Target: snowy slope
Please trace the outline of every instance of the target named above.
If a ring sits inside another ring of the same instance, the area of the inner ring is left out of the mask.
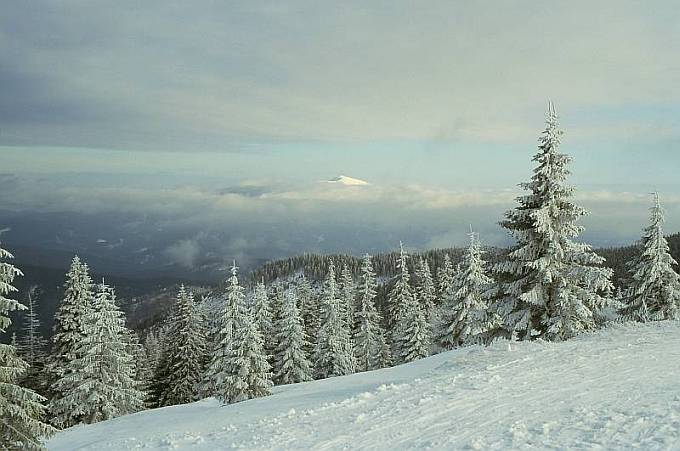
[[[367,373],[276,388],[273,396],[224,407],[212,399],[192,404],[148,411],[89,426],[79,426],[60,433],[48,443],[49,450],[162,449],[184,449],[209,450],[231,448],[262,449],[343,449],[357,447],[372,449],[455,448],[489,449],[512,448],[605,448],[680,449],[680,323],[664,322],[646,325],[623,325],[563,343],[497,343],[488,348],[468,348],[434,356],[408,365]]]

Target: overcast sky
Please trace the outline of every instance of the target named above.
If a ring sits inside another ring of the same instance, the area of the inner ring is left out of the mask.
[[[8,1],[3,3],[0,21],[0,170],[4,175],[0,208],[92,212],[173,210],[178,220],[191,223],[185,212],[195,207],[195,232],[210,221],[262,224],[272,219],[327,227],[366,214],[363,226],[410,233],[427,223],[417,247],[464,243],[463,223],[474,222],[493,244],[506,240],[495,223],[504,210],[513,206],[516,184],[528,178],[548,99],[555,101],[565,133],[562,149],[574,157],[572,182],[578,186],[578,199],[594,212],[585,222],[596,245],[634,240],[646,218],[650,191],[659,189],[669,212],[669,229],[680,230],[680,9],[675,1],[464,1],[229,2],[221,1]],[[343,174],[369,181],[370,187],[341,189],[319,182]]]

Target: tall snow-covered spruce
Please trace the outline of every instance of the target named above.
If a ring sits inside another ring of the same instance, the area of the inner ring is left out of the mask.
[[[297,305],[297,295],[295,289],[289,289],[285,296],[280,317],[276,328],[278,348],[275,358],[275,381],[279,384],[289,384],[312,380],[312,373],[306,350],[306,337],[300,311]]]
[[[300,306],[300,312],[303,322],[304,328],[307,338],[306,352],[308,356],[312,356],[314,351],[316,338],[319,326],[319,306],[311,285],[309,281],[303,273],[296,282],[296,289],[298,297],[298,301]]]
[[[405,363],[429,356],[430,343],[430,329],[424,309],[417,300],[410,283],[410,275],[407,264],[408,255],[405,251],[402,243],[400,243],[400,255],[396,266],[399,271],[396,282],[389,296],[389,305],[392,309],[393,323],[392,336],[393,356],[396,362]]]
[[[470,236],[470,243],[462,261],[451,292],[445,299],[439,316],[438,339],[440,346],[445,349],[452,349],[460,346],[474,344],[481,344],[485,342],[492,323],[486,300],[485,295],[493,280],[486,274],[486,264],[482,257],[483,253],[477,234],[471,231]]]
[[[438,302],[441,304],[445,298],[449,295],[452,289],[454,276],[455,276],[455,269],[448,252],[444,256],[443,265],[438,269],[437,276],[437,292]]]
[[[417,263],[415,272],[416,284],[416,296],[426,315],[429,321],[433,314],[437,295],[434,283],[428,262],[426,258],[420,257]]]
[[[69,427],[74,425],[82,419],[76,412],[73,406],[68,402],[67,398],[74,387],[72,383],[77,375],[72,374],[75,369],[73,362],[82,356],[79,351],[86,335],[84,319],[92,307],[94,295],[93,286],[87,265],[76,256],[72,260],[70,268],[66,276],[65,293],[55,315],[53,342],[49,365],[49,375],[53,379],[50,389],[52,395],[48,407],[52,424],[59,427]]]
[[[227,282],[226,295],[223,309],[218,322],[218,328],[210,354],[210,361],[207,368],[204,384],[206,393],[226,401],[228,388],[225,383],[230,375],[227,366],[227,361],[231,358],[235,341],[234,337],[243,322],[246,312],[245,292],[244,287],[239,284],[237,267],[235,261],[231,269],[231,274]],[[253,304],[253,308],[260,310],[264,321],[262,325],[254,318],[255,327],[271,328],[271,324],[266,324],[268,307],[265,295],[264,300],[256,298],[257,303]]]
[[[129,351],[127,340],[129,333],[126,328],[124,316],[115,303],[115,294],[112,288],[102,282],[98,288],[93,304],[83,318],[85,335],[79,345],[76,359],[69,364],[69,370],[66,376],[60,380],[56,387],[69,390],[62,399],[62,403],[70,407],[72,414],[86,423],[94,423],[141,410],[143,406],[143,393],[138,390],[135,378],[135,363]]]
[[[272,384],[271,366],[267,359],[262,335],[252,315],[252,309],[245,305],[245,297],[243,293],[243,288],[239,285],[237,275],[238,269],[235,262],[232,268],[232,275],[229,282],[227,305],[224,313],[219,357],[213,359],[212,373],[218,375],[217,397],[227,403],[239,402],[245,400],[269,395]]]
[[[316,377],[320,379],[329,377],[345,375],[353,373],[355,369],[353,350],[351,346],[349,329],[342,311],[338,296],[334,264],[332,259],[329,264],[328,273],[322,295],[320,305],[321,312],[315,352],[315,367]]]
[[[267,289],[263,279],[257,283],[253,292],[252,303],[253,318],[263,337],[269,337],[274,334],[273,323],[273,316]]]
[[[197,400],[199,395],[200,384],[203,380],[206,354],[206,341],[202,315],[197,311],[193,295],[182,285],[179,290],[176,304],[169,323],[167,332],[164,337],[163,352],[149,390],[149,400],[151,405],[159,407],[187,403]]]
[[[22,359],[17,356],[16,349],[11,345],[0,343],[0,448],[9,450],[20,449],[43,449],[42,439],[53,433],[53,428],[42,422],[45,409],[42,403],[46,400],[33,391],[19,385],[18,380],[22,377],[28,366]],[[17,290],[12,284],[16,276],[21,275],[21,271],[11,264],[5,261],[14,257],[7,251],[0,247],[0,334],[4,334],[11,322],[8,316],[9,312],[26,309],[23,305],[7,296]]]
[[[344,316],[344,320],[350,328],[353,321],[354,311],[354,306],[355,288],[353,275],[347,264],[344,264],[339,278],[339,296],[341,311]]]
[[[386,343],[380,315],[375,305],[377,283],[375,273],[373,269],[371,255],[365,254],[361,270],[361,289],[359,301],[355,313],[355,318],[353,330],[354,351],[358,371],[367,371],[389,366],[390,362],[390,356],[389,349]]]
[[[605,295],[612,289],[611,270],[600,266],[605,260],[593,252],[589,245],[574,241],[583,230],[578,221],[587,211],[572,202],[573,188],[565,184],[568,174],[569,156],[558,152],[561,134],[554,107],[551,102],[547,115],[547,125],[539,140],[539,150],[532,160],[538,164],[530,181],[519,185],[529,192],[517,198],[518,206],[506,213],[506,219],[501,223],[517,241],[505,260],[494,267],[499,286],[494,308],[503,320],[505,333],[520,339],[543,338],[555,340],[563,340],[595,327],[594,311],[605,307],[609,303]]]
[[[678,264],[670,254],[668,242],[663,234],[664,212],[657,193],[654,193],[654,203],[651,209],[650,225],[645,228],[639,244],[641,252],[630,264],[631,274],[631,283],[628,288],[621,314],[625,319],[640,321],[672,319],[678,319],[680,315],[680,277],[673,267]]]

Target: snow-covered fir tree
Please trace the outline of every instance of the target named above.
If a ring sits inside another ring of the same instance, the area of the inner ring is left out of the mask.
[[[393,333],[396,331],[395,326],[399,321],[405,305],[412,300],[415,300],[415,294],[411,285],[411,277],[408,269],[408,265],[407,261],[408,257],[403,247],[403,243],[400,242],[400,253],[397,262],[397,269],[398,273],[396,279],[395,284],[389,294],[387,306],[388,314],[388,323]]]
[[[340,273],[338,291],[338,295],[340,302],[341,313],[344,315],[345,319],[344,318],[345,323],[350,326],[353,322],[355,297],[355,290],[354,277],[347,264],[344,264]]]
[[[351,346],[349,329],[340,306],[337,289],[334,263],[331,260],[320,303],[320,324],[317,336],[314,360],[316,377],[320,379],[329,377],[345,375],[353,373],[355,369],[353,350]]]
[[[679,319],[680,313],[680,276],[673,268],[677,263],[670,253],[668,242],[663,234],[664,214],[658,194],[654,192],[654,201],[651,211],[650,225],[645,228],[639,244],[641,252],[630,264],[631,276],[631,283],[627,291],[627,298],[620,312],[625,319],[639,321],[673,319]]]
[[[224,363],[224,372],[226,376],[223,387],[217,397],[228,403],[238,402],[271,394],[272,380],[271,366],[267,360],[261,333],[254,321],[251,310],[247,308],[243,310],[243,315],[234,330],[229,354]]]
[[[161,342],[162,341],[156,329],[151,329],[146,335],[144,339],[143,344],[147,358],[147,365],[153,375],[155,372],[162,355]]]
[[[17,353],[29,366],[21,380],[22,385],[44,395],[47,391],[47,385],[48,381],[45,375],[45,366],[47,362],[47,342],[43,337],[41,333],[41,323],[38,316],[37,302],[39,294],[39,290],[37,285],[33,285],[26,290],[26,309],[23,313],[22,337],[18,340]]]
[[[485,295],[493,281],[486,273],[486,263],[483,259],[483,251],[476,233],[471,232],[469,245],[461,263],[459,272],[454,282],[454,286],[442,305],[439,317],[438,338],[439,345],[444,349],[452,349],[459,346],[484,343],[487,339],[487,335],[492,325],[492,313],[487,311],[488,307]]]
[[[314,353],[315,340],[318,332],[319,324],[319,305],[317,299],[310,283],[303,273],[296,282],[296,288],[301,315],[307,340],[306,350],[309,357]]]
[[[123,341],[126,347],[127,353],[132,357],[133,367],[132,373],[136,388],[141,392],[146,392],[152,379],[153,372],[153,368],[148,355],[144,346],[141,342],[138,334],[132,329],[125,327],[123,330]]]
[[[434,310],[437,295],[433,279],[427,259],[420,257],[417,263],[415,272],[416,284],[416,295],[417,299],[423,308],[429,321]]]
[[[92,306],[83,318],[83,322],[85,334],[77,351],[77,358],[69,364],[67,375],[58,381],[54,388],[61,390],[70,389],[60,401],[70,409],[73,415],[86,423],[93,423],[142,410],[144,394],[138,390],[138,385],[135,379],[135,363],[128,344],[129,334],[126,329],[124,315],[115,303],[115,294],[112,288],[102,282],[97,288],[97,292]]]
[[[285,295],[285,289],[283,283],[279,281],[277,281],[271,285],[271,292],[269,296],[269,302],[271,314],[271,328],[269,333],[262,336],[266,354],[271,367],[273,368],[275,361],[275,357],[278,345],[277,340],[277,336],[275,330],[275,325],[280,321]]]
[[[361,270],[361,281],[359,302],[356,308],[353,330],[354,353],[356,359],[357,371],[366,371],[389,366],[390,362],[389,348],[386,342],[383,329],[381,325],[381,317],[375,305],[377,282],[370,255],[365,254]]]
[[[81,418],[65,399],[74,388],[69,382],[75,379],[72,373],[75,369],[73,362],[83,356],[79,353],[86,333],[84,326],[84,318],[92,307],[93,297],[93,285],[87,265],[75,256],[66,275],[65,291],[64,296],[58,307],[55,315],[54,332],[52,339],[53,343],[49,366],[49,375],[53,379],[50,387],[51,397],[48,407],[52,424],[61,427],[69,427],[80,422]]]
[[[42,422],[45,408],[42,404],[46,399],[29,389],[20,386],[18,382],[29,366],[17,355],[15,347],[11,345],[0,343],[0,448],[9,450],[30,449],[43,449],[42,440],[55,432],[52,427]],[[0,247],[0,334],[4,334],[11,323],[9,316],[9,312],[26,309],[24,305],[8,297],[17,290],[12,284],[16,276],[21,275],[21,271],[6,261],[14,257],[7,251]]]
[[[518,339],[545,338],[555,340],[566,339],[595,327],[593,311],[604,308],[609,302],[604,295],[611,290],[611,270],[600,266],[605,260],[593,252],[589,245],[574,241],[583,230],[577,221],[588,212],[572,202],[573,188],[566,185],[570,156],[558,152],[561,133],[554,108],[551,103],[547,115],[547,126],[539,140],[539,150],[532,160],[538,164],[530,181],[521,185],[528,193],[517,198],[518,207],[506,213],[506,219],[501,223],[517,241],[505,260],[494,267],[496,278],[500,283],[494,308],[503,320],[505,333]]]
[[[448,252],[444,256],[443,265],[437,270],[437,301],[441,304],[447,296],[452,291],[453,281],[455,274],[455,269]]]
[[[312,380],[312,373],[311,366],[306,353],[306,337],[300,311],[297,305],[297,297],[295,289],[291,289],[286,292],[279,321],[276,327],[277,340],[278,346],[275,361],[275,374],[274,379],[277,384],[289,384]]]
[[[205,388],[207,394],[215,396],[223,400],[228,400],[227,393],[229,389],[225,383],[230,376],[228,362],[234,352],[235,334],[242,325],[246,316],[245,288],[240,285],[238,277],[238,268],[234,262],[231,269],[231,275],[227,282],[226,297],[217,332],[209,363],[206,371]],[[252,305],[253,309],[260,309],[260,313],[267,315],[266,294],[264,300],[254,299],[258,301]],[[253,319],[258,330],[260,326],[257,319]],[[266,326],[271,330],[271,325]]]
[[[253,292],[252,305],[254,320],[263,337],[268,337],[273,336],[274,332],[273,323],[273,316],[269,298],[265,284],[262,278],[256,285]]]
[[[390,304],[394,318],[392,333],[393,358],[398,362],[403,363],[410,362],[425,357],[429,355],[430,337],[430,328],[424,310],[416,298],[411,287],[407,261],[408,256],[404,249],[403,244],[400,242],[400,255],[397,266],[400,272],[395,285],[390,294]]]
[[[176,304],[170,320],[163,344],[163,354],[150,388],[150,404],[159,407],[187,403],[197,400],[201,382],[203,381],[206,353],[206,342],[202,316],[197,310],[193,295],[182,285],[179,290]]]

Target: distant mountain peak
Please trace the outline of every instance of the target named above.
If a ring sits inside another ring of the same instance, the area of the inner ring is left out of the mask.
[[[327,183],[339,184],[343,185],[352,186],[363,186],[370,185],[370,183],[362,180],[347,176],[341,175],[327,181]]]

